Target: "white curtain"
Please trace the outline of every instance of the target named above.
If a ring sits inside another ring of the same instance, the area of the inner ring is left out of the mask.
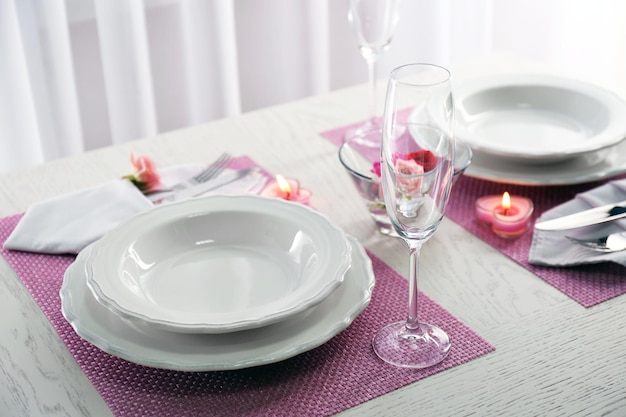
[[[364,82],[368,74],[347,20],[346,0],[0,0],[0,171],[16,169],[116,143],[120,143]],[[615,0],[403,0],[400,22],[389,51],[381,58],[377,74],[382,77],[400,63],[426,61],[449,65],[500,52],[508,52],[569,70],[572,74],[593,82],[626,83],[626,49],[622,47],[626,14],[624,2]]]

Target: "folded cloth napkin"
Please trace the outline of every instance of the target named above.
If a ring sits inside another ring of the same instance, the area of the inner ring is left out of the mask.
[[[84,247],[100,238],[104,233],[132,216],[152,208],[153,204],[128,180],[120,179],[83,190],[38,202],[30,206],[3,246],[8,249],[47,253],[77,253]]]
[[[613,262],[626,266],[626,251],[613,253],[603,253],[582,247],[569,241],[566,236],[591,239],[601,237],[614,232],[623,232],[626,228],[626,220],[618,220],[613,222],[562,231],[544,231],[535,229],[528,258],[530,264],[549,266],[568,266],[606,262]],[[626,200],[626,179],[610,182],[586,192],[577,195],[574,199],[543,213],[537,221],[543,221],[575,213],[599,206]]]
[[[8,249],[51,254],[77,253],[119,224],[135,215],[155,207],[153,202],[161,198],[158,193],[146,197],[129,180],[119,179],[86,189],[45,200],[30,206],[12,233],[4,244],[4,248]],[[263,175],[250,175],[205,194],[222,194],[257,193],[267,180]],[[162,185],[167,188],[194,175],[205,167],[198,165],[186,165],[166,168],[160,171]]]

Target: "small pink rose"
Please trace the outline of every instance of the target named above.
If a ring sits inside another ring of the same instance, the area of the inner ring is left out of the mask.
[[[144,192],[156,190],[160,184],[160,176],[158,173],[156,164],[149,156],[136,156],[132,152],[130,158],[132,164],[136,171],[135,173],[124,177],[133,182],[140,190]]]
[[[412,159],[407,160],[398,158],[395,162],[395,169],[398,173],[403,175],[396,175],[397,184],[409,193],[412,193],[419,190],[422,185],[422,176],[424,173],[424,167]],[[418,177],[405,177],[404,175],[416,176]]]
[[[381,177],[381,163],[378,161],[373,163],[372,170],[371,170],[376,176]]]

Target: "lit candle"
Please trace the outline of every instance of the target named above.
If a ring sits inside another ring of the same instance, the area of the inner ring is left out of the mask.
[[[523,197],[511,196],[507,191],[501,196],[487,196],[479,198],[476,202],[476,215],[479,220],[485,224],[491,226],[493,232],[502,237],[515,237],[520,235],[527,231],[531,216],[534,208],[531,200]]]
[[[285,200],[308,204],[312,194],[309,190],[300,187],[300,185],[298,181],[294,179],[286,178],[280,175],[276,175],[275,180],[270,182],[261,192],[261,195],[264,196],[280,198]]]

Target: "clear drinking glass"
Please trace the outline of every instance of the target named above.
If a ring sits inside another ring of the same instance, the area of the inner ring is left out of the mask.
[[[361,126],[357,127],[356,131],[351,133],[352,135],[381,128],[376,116],[377,107],[376,92],[376,64],[381,54],[387,50],[390,44],[399,19],[399,8],[400,0],[349,0],[349,6],[348,19],[355,32],[360,51],[368,66],[368,76],[370,92],[370,118]]]
[[[350,176],[358,192],[363,199],[371,217],[382,234],[390,236],[397,236],[389,220],[384,202],[379,168],[380,164],[380,130],[376,130],[351,136],[347,136],[338,153],[339,161]]]
[[[424,368],[441,362],[449,352],[450,342],[448,335],[439,327],[418,321],[418,293],[419,255],[422,245],[433,235],[442,219],[449,199],[454,171],[453,167],[455,144],[453,129],[454,108],[450,84],[450,73],[445,68],[428,64],[409,64],[393,70],[390,75],[383,118],[381,161],[383,192],[387,212],[394,229],[407,244],[409,249],[409,281],[408,312],[406,320],[390,324],[378,331],[373,340],[374,351],[382,360],[397,366],[411,368]],[[399,111],[411,107],[409,118],[398,117]]]

